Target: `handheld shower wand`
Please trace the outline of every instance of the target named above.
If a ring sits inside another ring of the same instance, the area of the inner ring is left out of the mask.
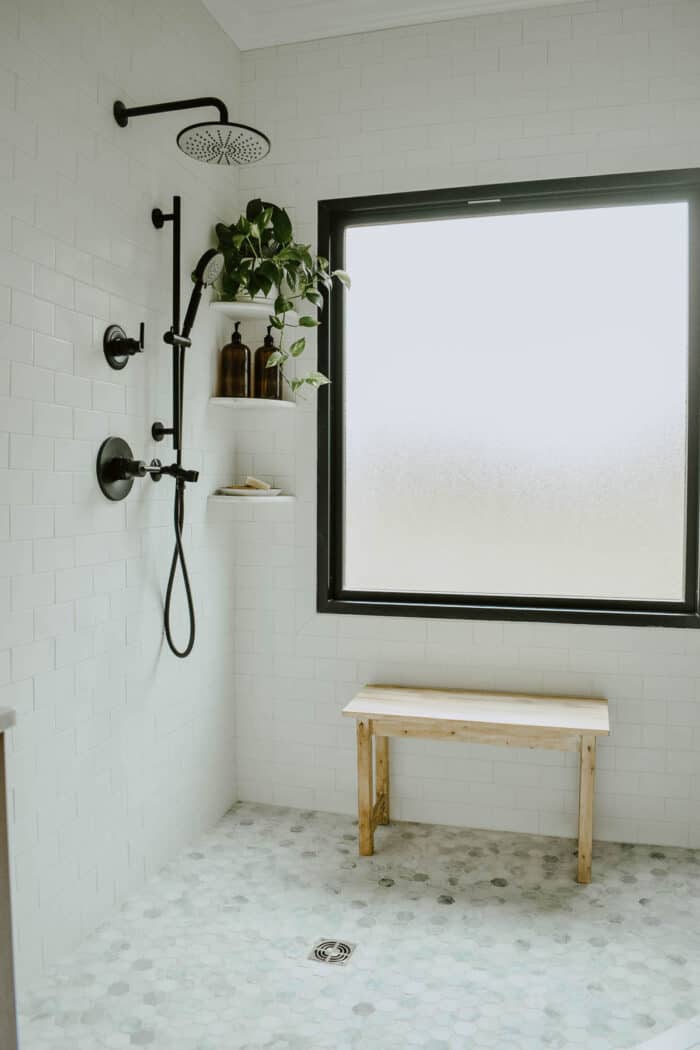
[[[181,336],[188,341],[193,326],[201,299],[203,289],[216,281],[221,274],[224,264],[224,255],[215,249],[209,249],[200,259],[193,274],[194,286],[185,316]]]

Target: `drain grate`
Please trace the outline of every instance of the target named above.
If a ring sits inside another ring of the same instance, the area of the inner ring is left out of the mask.
[[[347,942],[335,940],[323,940],[314,947],[309,956],[311,960],[337,965],[344,965],[350,958],[356,946]]]

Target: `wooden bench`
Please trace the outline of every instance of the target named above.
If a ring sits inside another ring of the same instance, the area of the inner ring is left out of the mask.
[[[606,699],[592,699],[377,685],[367,685],[343,710],[343,714],[357,720],[359,854],[366,857],[374,853],[374,831],[377,826],[389,823],[390,802],[388,737],[412,737],[496,744],[515,747],[542,748],[580,752],[580,764],[577,882],[591,882],[593,804],[595,771],[596,737],[609,734],[608,704]],[[374,741],[374,773],[372,758],[372,737]],[[376,795],[372,789],[376,778]]]

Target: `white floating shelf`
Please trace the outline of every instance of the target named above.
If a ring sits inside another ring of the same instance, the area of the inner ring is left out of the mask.
[[[270,300],[262,300],[258,302],[214,301],[210,303],[210,309],[234,320],[242,320],[267,319],[274,311],[274,302]]]
[[[270,497],[229,496],[218,494],[213,494],[208,497],[208,502],[225,503],[242,503],[255,506],[282,503],[291,503],[296,501],[296,497],[292,495],[282,495]]]
[[[244,321],[263,320],[267,321],[270,315],[274,314],[274,299],[268,299],[247,302],[225,301],[214,301],[210,303],[210,309],[232,320]],[[295,311],[288,311],[286,317],[289,324],[296,324],[297,318]]]
[[[275,409],[293,409],[297,407],[296,402],[287,400],[268,398],[222,397],[212,397],[209,399],[211,404],[233,407],[253,408],[257,407]]]

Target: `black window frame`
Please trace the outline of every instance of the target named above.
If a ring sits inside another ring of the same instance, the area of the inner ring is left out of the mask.
[[[700,168],[503,184],[323,200],[318,203],[318,253],[330,260],[331,269],[344,268],[344,233],[348,227],[382,222],[568,208],[612,204],[684,201],[689,206],[689,339],[685,583],[685,596],[682,602],[635,602],[610,600],[427,594],[344,590],[342,584],[343,552],[343,332],[344,291],[337,283],[321,309],[318,348],[319,367],[332,382],[319,391],[318,424],[317,549],[317,611],[324,613],[513,620],[647,626],[700,627],[700,590],[698,548],[698,472],[700,349],[700,290],[700,247]]]

